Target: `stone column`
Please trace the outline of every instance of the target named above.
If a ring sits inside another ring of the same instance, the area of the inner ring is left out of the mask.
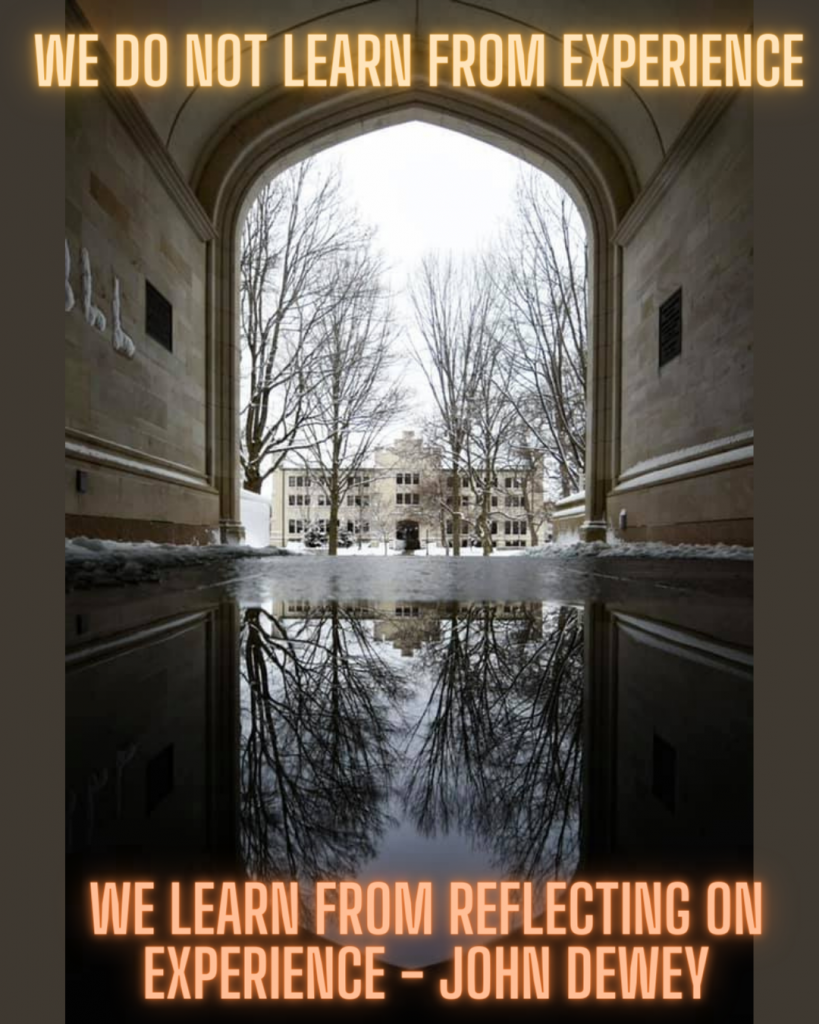
[[[619,449],[619,391],[620,249],[612,243],[605,245],[601,243],[592,250],[594,257],[589,283],[590,306],[589,327],[589,351],[587,393],[587,437],[585,483],[585,521],[580,529],[581,539],[588,542],[607,540],[607,498],[617,474],[617,460]]]
[[[209,286],[213,311],[209,326],[212,336],[208,340],[208,349],[214,373],[210,380],[213,395],[211,436],[214,449],[214,483],[220,494],[220,512],[219,531],[221,544],[239,544],[245,541],[245,531],[241,522],[240,503],[242,478],[239,453],[240,347],[238,332],[238,302],[235,257],[232,247],[221,236],[209,246]]]

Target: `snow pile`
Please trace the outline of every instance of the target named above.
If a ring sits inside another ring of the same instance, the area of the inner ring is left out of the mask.
[[[720,544],[712,545],[680,544],[671,544],[659,542],[625,542],[621,541],[603,542],[583,542],[574,540],[570,542],[557,542],[541,547],[528,549],[528,555],[538,557],[579,558],[617,558],[630,557],[650,559],[729,559],[743,561],[753,561],[753,547]]]
[[[83,538],[65,540],[65,577],[67,589],[140,583],[159,580],[161,571],[195,566],[216,565],[249,558],[261,558],[290,554],[285,550],[272,547],[263,548],[234,545],[182,545],[149,543],[130,543]]]

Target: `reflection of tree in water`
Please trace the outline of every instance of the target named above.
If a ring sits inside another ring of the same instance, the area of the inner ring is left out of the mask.
[[[571,873],[578,860],[581,785],[583,662],[582,621],[576,609],[551,609],[527,605],[510,619],[498,606],[473,606],[451,609],[439,642],[428,644],[422,655],[423,666],[432,679],[429,700],[413,735],[414,770],[405,792],[406,804],[420,830],[429,835],[455,827],[492,851],[495,861],[509,877],[531,878]]]
[[[399,679],[375,651],[368,624],[334,603],[311,609],[307,618],[284,621],[261,608],[245,610],[242,631],[243,679],[247,687],[243,695],[240,779],[240,825],[242,850],[247,871],[255,877],[329,878],[353,875],[362,861],[374,855],[376,843],[388,823],[387,803],[394,766],[389,710],[400,690]]]

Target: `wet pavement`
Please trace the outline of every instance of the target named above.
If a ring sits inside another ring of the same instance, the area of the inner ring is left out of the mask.
[[[442,914],[449,881],[530,881],[537,896],[548,879],[598,878],[703,880],[752,877],[753,773],[753,566],[750,562],[622,559],[450,559],[305,556],[174,572],[158,583],[69,593],[66,602],[66,866],[69,897],[68,1019],[150,1019],[158,1004],[144,1004],[138,943],[90,938],[86,886],[91,878],[298,880],[305,898],[301,914],[309,937],[314,880],[431,882],[442,897],[432,936],[343,936],[330,930],[330,942],[385,946],[388,1002],[443,1009],[434,981],[447,973],[454,943]],[[684,1019],[750,1019],[752,954],[747,940],[714,949],[713,982],[701,1004],[673,1007]],[[304,1020],[318,1010],[341,1013],[339,1004],[242,1004],[209,1007],[217,1015],[263,1012]],[[565,1006],[556,996],[548,1011],[575,1020],[596,1007]],[[446,1017],[491,1006],[466,1000],[445,1006]],[[395,968],[424,967],[423,982],[402,982]],[[367,1014],[379,1005],[353,1002],[346,1011]],[[607,1004],[596,1009],[618,1018],[619,1010]]]

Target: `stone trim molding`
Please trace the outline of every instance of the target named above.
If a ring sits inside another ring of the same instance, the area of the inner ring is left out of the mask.
[[[92,663],[108,660],[130,649],[165,640],[184,633],[194,627],[207,622],[212,616],[210,609],[199,612],[189,613],[133,631],[87,644],[68,652],[65,657],[66,670]]]
[[[751,651],[714,640],[701,634],[686,631],[647,619],[635,617],[621,612],[614,612],[613,617],[616,624],[622,631],[637,641],[706,665],[717,665],[724,670],[728,666],[740,675],[750,677],[753,671],[754,659]]]
[[[100,91],[116,114],[156,176],[196,234],[200,241],[207,242],[217,235],[214,226],[198,198],[141,107],[129,90],[116,87],[112,60],[106,50],[101,47],[97,67],[99,71]],[[66,0],[65,13],[66,29],[94,33],[93,28],[76,0]]]
[[[622,247],[631,241],[698,149],[705,137],[739,93],[739,87],[711,90],[697,106],[693,114],[674,141],[665,158],[622,220],[612,240]]]
[[[118,470],[200,490],[217,493],[206,476],[186,466],[152,456],[133,448],[103,439],[84,432],[66,428],[65,453],[67,457],[95,463]]]
[[[581,516],[585,517],[585,492],[577,492],[579,493],[561,499],[556,502],[556,510],[552,516],[552,520],[557,520]]]
[[[617,494],[753,463],[754,457],[753,430],[646,460],[637,464],[621,474],[616,486],[611,493]]]

